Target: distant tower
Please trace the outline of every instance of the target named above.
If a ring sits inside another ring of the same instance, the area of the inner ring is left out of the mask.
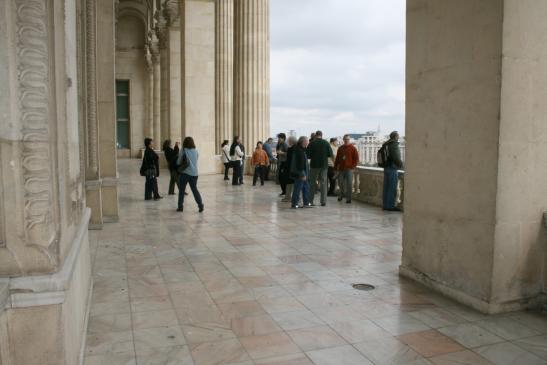
[[[378,123],[377,132],[378,137],[381,133],[380,123],[379,125]]]

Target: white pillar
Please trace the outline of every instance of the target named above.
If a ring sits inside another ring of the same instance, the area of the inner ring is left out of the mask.
[[[268,137],[270,133],[269,88],[269,0],[248,0],[246,1],[236,1],[234,5],[235,39],[234,45],[235,49],[234,56],[235,63],[234,72],[234,133],[240,135],[246,147],[247,154],[251,152],[255,143]]]
[[[233,85],[234,63],[233,45],[234,31],[234,0],[217,0],[215,17],[216,19],[215,31],[216,47],[215,55],[216,71],[216,142],[216,148],[217,154],[221,154],[220,145],[224,139],[232,140],[233,134]]]

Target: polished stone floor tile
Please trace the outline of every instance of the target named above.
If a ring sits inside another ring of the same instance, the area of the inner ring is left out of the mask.
[[[536,313],[522,312],[498,316],[487,316],[467,308],[398,275],[401,253],[402,215],[383,212],[378,208],[358,203],[346,205],[329,198],[327,207],[294,211],[278,197],[278,186],[270,182],[260,189],[227,185],[217,176],[200,176],[199,186],[207,209],[200,215],[192,198],[183,214],[175,212],[176,197],[167,196],[159,202],[143,201],[143,180],[138,174],[140,160],[119,160],[120,222],[104,224],[102,231],[90,231],[94,286],[85,353],[85,365],[369,365],[420,365],[489,364],[485,357],[494,361],[545,361],[547,326],[547,317]],[[365,282],[377,286],[373,292],[355,291],[351,284]],[[160,176],[160,192],[165,191],[167,180]],[[465,349],[461,346],[480,351],[482,356]]]
[[[374,365],[353,347],[348,345],[348,346],[335,347],[307,352],[308,357],[312,360],[315,365]]]
[[[409,333],[399,336],[398,339],[426,358],[464,350],[464,348],[456,342],[435,330],[429,330],[427,331]]]
[[[455,325],[437,329],[442,333],[458,342],[468,348],[473,348],[503,342],[503,339],[497,336],[483,328],[471,323]]]
[[[503,342],[478,348],[473,350],[496,365],[511,365],[515,364],[522,365],[545,365],[545,360],[509,342]]]
[[[428,360],[435,365],[494,365],[491,362],[471,351],[467,350],[465,351],[450,353],[443,355],[433,357]]]
[[[250,355],[252,359],[257,359],[299,353],[301,351],[288,335],[282,332],[271,333],[271,334],[251,336],[249,337],[239,338],[242,344]]]
[[[320,326],[318,327],[314,327],[290,331],[288,333],[294,342],[304,351],[309,351],[323,349],[325,348],[342,346],[348,344],[344,339],[337,334],[334,330],[327,326]]]

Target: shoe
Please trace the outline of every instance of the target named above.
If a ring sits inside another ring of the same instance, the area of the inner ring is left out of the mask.
[[[303,206],[303,208],[311,208],[315,207],[315,205],[308,203],[308,204]]]
[[[184,195],[187,196],[190,194],[186,192],[185,191]]]
[[[236,184],[232,183],[232,186],[238,186],[241,184],[238,183],[234,183]]]
[[[176,211],[179,212],[183,212],[183,208],[181,207],[179,207],[179,209],[178,207]]]
[[[298,205],[292,205],[291,208],[293,209],[297,209],[302,208]]]
[[[152,198],[146,198],[143,200],[147,201],[152,200]]]
[[[202,213],[204,211],[204,207],[202,204],[199,208],[199,212]]]
[[[324,207],[326,206],[326,203],[321,203],[321,206]]]
[[[343,199],[343,197],[339,196],[338,199],[338,200],[340,203]]]
[[[164,198],[161,196],[157,196],[159,197],[155,197],[154,200],[155,201],[157,201]]]
[[[352,202],[353,201],[350,200],[346,201],[346,204],[351,204]]]
[[[254,186],[256,186],[256,184],[251,185]]]
[[[261,183],[261,186],[264,186],[264,183]]]
[[[285,195],[286,194],[283,193],[279,194],[280,197],[285,196]]]
[[[230,180],[229,178],[224,178],[225,181]]]
[[[328,196],[331,197],[335,197],[338,195],[334,193],[328,193],[327,197]]]
[[[393,207],[395,208],[385,209],[388,211],[395,212],[399,212],[403,211],[399,208],[397,207]]]

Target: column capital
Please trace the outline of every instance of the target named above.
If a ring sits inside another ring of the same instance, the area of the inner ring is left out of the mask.
[[[157,31],[151,30],[149,32],[149,41],[147,46],[148,50],[151,55],[151,59],[153,63],[155,63],[159,62],[160,56],[160,50],[159,39],[157,35]]]
[[[154,15],[155,21],[156,19],[155,31],[158,41],[159,48],[165,48],[167,40],[168,24],[164,11],[166,9],[162,9],[162,11],[156,11]]]
[[[180,9],[178,0],[166,0],[164,4],[164,15],[167,21],[167,26],[170,27],[176,27],[178,26],[179,16],[180,14],[179,9]]]

